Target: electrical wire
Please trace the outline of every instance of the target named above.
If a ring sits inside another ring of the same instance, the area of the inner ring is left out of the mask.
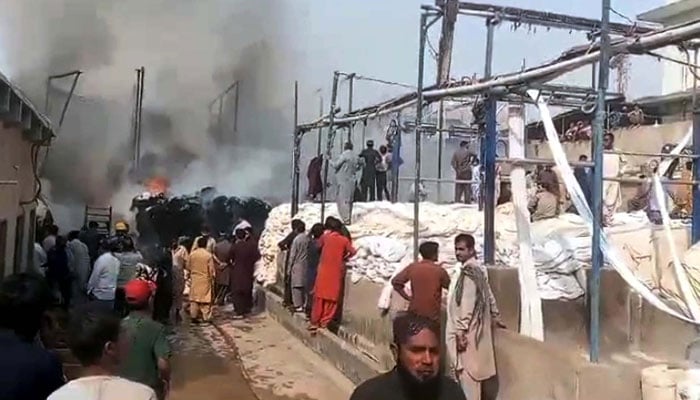
[[[630,23],[634,25],[638,24],[637,23],[637,22],[631,19],[631,18],[616,10],[611,6],[609,9],[611,12],[622,18],[626,20]]]
[[[686,66],[691,74],[700,81],[700,76],[697,75],[695,71],[700,67],[696,64],[690,63],[690,55],[688,49],[682,48],[685,54],[688,61],[684,61],[680,60],[670,57],[651,51],[647,51],[646,54],[657,58],[663,60],[681,65]]]
[[[387,85],[401,87],[415,90],[417,86],[414,86],[397,82],[389,81],[381,79],[376,78],[372,78],[360,75],[355,75],[354,78],[358,80],[361,80],[373,82]]]
[[[433,59],[437,62],[438,58],[439,53],[435,48],[430,40],[430,39],[426,34],[426,43]]]

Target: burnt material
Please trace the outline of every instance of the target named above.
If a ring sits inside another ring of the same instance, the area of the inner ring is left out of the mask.
[[[216,195],[214,188],[204,188],[197,195],[170,197],[162,195],[145,198],[137,197],[132,201],[132,208],[136,213],[136,228],[139,233],[139,244],[143,246],[156,245],[167,248],[180,237],[187,237],[192,240],[200,234],[202,225],[208,224],[211,229],[212,235],[216,237],[222,232],[231,233],[236,224],[242,219],[250,223],[256,236],[262,232],[271,208],[270,204],[258,198],[245,198]]]

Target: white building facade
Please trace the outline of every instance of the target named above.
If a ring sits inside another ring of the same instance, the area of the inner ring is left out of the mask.
[[[667,0],[667,4],[639,15],[637,20],[668,26],[684,23],[693,20],[700,19],[700,0]],[[694,84],[693,75],[686,66],[667,61],[662,61],[663,65],[662,88],[662,95],[686,91],[692,89]],[[663,55],[679,60],[687,61],[686,54],[674,47],[669,47],[662,50]],[[693,63],[693,50],[690,53],[690,62]]]

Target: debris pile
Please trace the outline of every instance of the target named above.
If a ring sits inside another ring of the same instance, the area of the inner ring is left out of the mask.
[[[213,236],[217,236],[222,232],[231,233],[235,225],[241,220],[247,220],[252,226],[255,234],[259,235],[262,231],[272,206],[259,198],[250,198],[230,197],[218,194],[214,188],[207,187],[192,195],[168,197],[163,194],[153,195],[145,193],[133,199],[131,208],[136,214],[136,228],[139,233],[139,242],[145,245],[157,244],[167,248],[180,237],[186,237],[192,240],[200,234],[202,226],[206,223],[210,228]]]

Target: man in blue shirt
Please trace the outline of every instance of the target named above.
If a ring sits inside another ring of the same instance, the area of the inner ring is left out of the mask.
[[[42,348],[36,340],[41,324],[42,317],[51,302],[50,292],[42,277],[24,273],[11,276],[4,280],[0,288],[0,360],[0,400],[44,400],[54,391],[64,384],[65,380],[61,363],[57,356]]]

